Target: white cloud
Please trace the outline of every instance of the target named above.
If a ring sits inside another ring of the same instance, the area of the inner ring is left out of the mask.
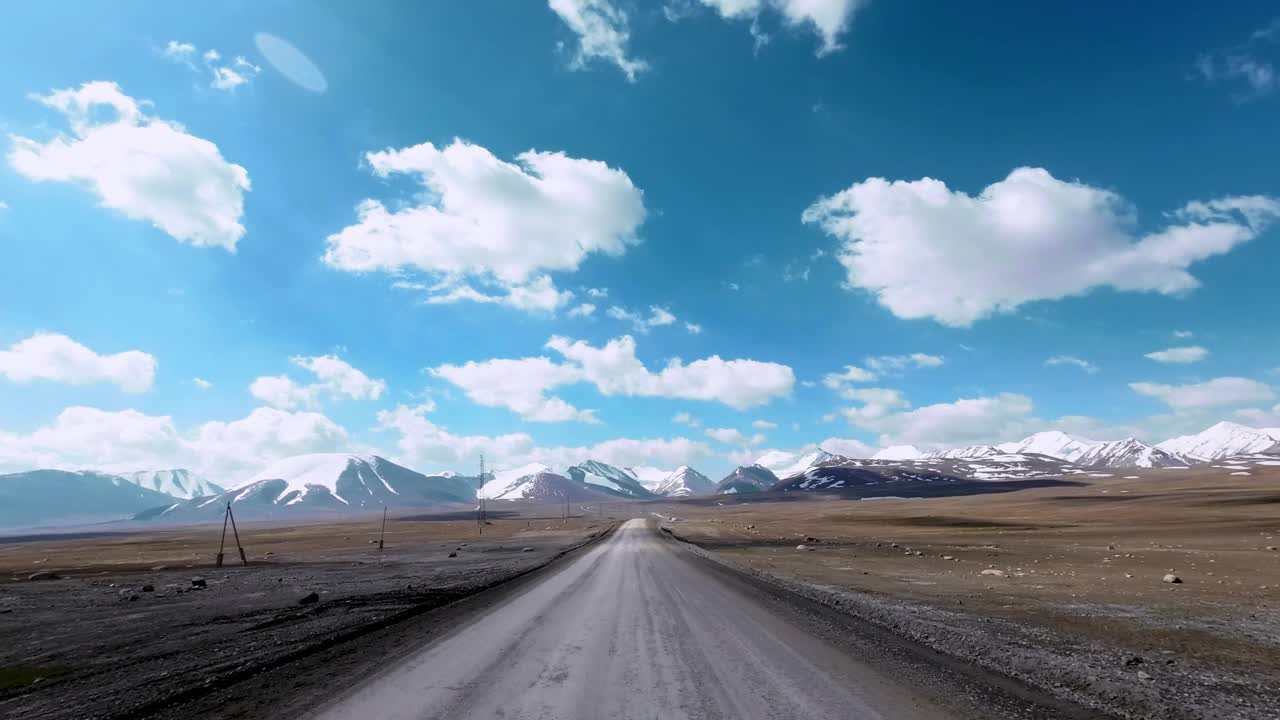
[[[137,349],[103,356],[63,334],[38,333],[16,343],[7,350],[0,350],[0,375],[14,382],[23,383],[39,380],[79,385],[103,382],[112,383],[127,393],[144,393],[152,388],[158,362],[152,355]]]
[[[581,303],[570,310],[567,314],[571,317],[588,317],[592,315],[596,309],[596,305],[589,303]]]
[[[357,400],[375,400],[380,397],[386,386],[384,381],[369,378],[366,374],[334,355],[309,357],[292,357],[291,363],[312,373],[317,381],[304,385],[284,375],[259,377],[250,385],[250,394],[255,398],[275,408],[290,409],[297,407],[315,408],[323,396],[335,397],[342,396]]]
[[[189,134],[179,124],[145,115],[141,107],[148,103],[130,98],[113,82],[89,82],[76,89],[57,90],[37,100],[67,117],[73,134],[57,136],[45,143],[19,136],[11,136],[14,146],[7,159],[16,172],[32,180],[81,183],[97,195],[102,205],[119,211],[131,219],[145,220],[176,239],[198,246],[220,246],[232,251],[246,230],[240,222],[243,212],[243,193],[251,188],[245,168],[225,161],[215,143]]]
[[[856,422],[859,426],[882,433],[879,441],[881,445],[912,444],[931,447],[959,445],[982,442],[992,442],[1023,437],[1034,420],[1031,416],[1033,405],[1031,399],[1022,394],[1001,393],[993,397],[962,398],[950,403],[939,403],[899,413],[886,414],[879,417],[861,417]]]
[[[80,406],[65,408],[52,423],[27,434],[0,433],[0,467],[15,470],[38,468],[89,468],[112,472],[146,469],[190,468],[223,485],[232,484],[278,458],[301,453],[341,450],[348,440],[346,431],[321,414],[306,412],[293,413],[259,407],[244,418],[230,422],[212,421],[182,433],[168,416],[149,416],[132,409],[115,412]]]
[[[1222,377],[1200,383],[1180,385],[1171,385],[1142,382],[1129,383],[1130,388],[1139,394],[1159,400],[1177,411],[1219,407],[1241,406],[1271,401],[1276,396],[1269,385],[1249,379],[1237,377]]]
[[[819,56],[841,49],[840,38],[847,29],[856,11],[867,4],[870,0],[698,0],[704,5],[715,9],[722,18],[728,19],[747,20],[751,22],[750,30],[756,41],[757,48],[768,41],[759,24],[761,14],[767,9],[777,12],[788,25],[809,28],[822,40],[818,52]],[[668,13],[668,18],[679,17],[679,13]]]
[[[700,324],[689,322],[685,322],[684,326],[686,330],[689,334],[699,334],[704,330]]]
[[[752,427],[757,429],[766,430],[776,429],[778,426],[777,424],[763,419],[760,419],[752,422]]]
[[[1179,339],[1188,339],[1194,336],[1194,332],[1187,330],[1175,330],[1172,334],[1174,338]]]
[[[517,413],[525,420],[536,422],[556,422],[575,421],[593,423],[599,422],[592,410],[579,410],[560,398],[545,394],[553,388],[578,382],[582,379],[580,371],[575,367],[558,364],[545,357],[518,359],[496,359],[480,362],[470,361],[463,365],[443,365],[430,369],[430,373],[449,382],[463,390],[471,401],[487,407],[503,407]]]
[[[882,373],[900,371],[908,367],[923,368],[938,367],[944,363],[944,358],[917,352],[905,355],[894,355],[872,356],[864,359],[864,363],[875,372]]]
[[[908,182],[871,178],[817,201],[802,214],[803,222],[816,224],[842,243],[837,257],[846,270],[849,286],[870,291],[883,306],[902,318],[932,318],[946,325],[967,326],[994,313],[1009,312],[1028,302],[1081,295],[1097,287],[1176,294],[1191,290],[1200,284],[1186,269],[1200,260],[1225,253],[1254,237],[1280,214],[1280,200],[1264,196],[1236,197],[1190,203],[1174,214],[1176,224],[1146,235],[1135,233],[1135,211],[1115,193],[1081,183],[1060,181],[1040,168],[1019,168],[975,197],[949,189],[943,182],[929,178]]]
[[[832,437],[824,440],[819,444],[821,448],[834,454],[852,458],[868,458],[876,452],[876,448],[860,440],[855,439],[837,438]]]
[[[723,444],[747,447],[757,446],[764,443],[767,439],[765,435],[758,433],[748,436],[736,429],[730,428],[710,428],[704,431],[707,436],[712,438]]]
[[[677,358],[671,359],[662,370],[656,373],[649,371],[635,355],[636,347],[633,337],[622,336],[597,349],[584,342],[562,337],[553,337],[546,345],[577,365],[585,379],[606,395],[661,397],[716,401],[740,410],[762,405],[777,397],[789,396],[795,381],[792,369],[786,365],[745,359],[724,360],[716,355],[686,363]]]
[[[851,423],[865,427],[873,427],[883,418],[900,409],[910,407],[910,404],[900,390],[885,388],[845,388],[839,393],[842,398],[859,402],[859,406],[844,409],[841,412]]]
[[[830,373],[824,376],[823,382],[828,388],[838,390],[850,383],[874,382],[878,377],[876,374],[857,366],[847,365],[842,373]]]
[[[622,71],[629,81],[634,82],[638,75],[649,68],[648,63],[642,60],[628,57],[627,46],[630,39],[628,15],[611,0],[548,0],[549,6],[578,38],[578,47],[571,65],[572,69],[582,69],[592,60],[601,60],[612,63]]]
[[[580,410],[547,393],[556,387],[585,382],[591,383],[604,395],[660,397],[717,401],[739,410],[767,403],[774,397],[789,395],[795,379],[792,370],[785,365],[747,360],[724,360],[716,356],[687,363],[673,358],[661,372],[651,373],[636,356],[635,340],[629,336],[614,339],[598,349],[584,342],[556,336],[545,345],[563,355],[568,362],[559,364],[546,357],[471,361],[463,365],[442,365],[429,372],[461,388],[473,402],[490,407],[507,407],[528,420],[550,422],[573,420],[595,422],[594,410]]]
[[[602,299],[608,296],[608,288],[587,288],[585,291],[588,297],[595,299]]]
[[[672,422],[683,424],[693,427],[700,427],[701,421],[694,417],[688,412],[680,412],[673,415]]]
[[[1271,428],[1280,427],[1280,403],[1267,410],[1258,408],[1245,409],[1236,411],[1236,416],[1245,423],[1257,428]]]
[[[414,203],[391,211],[380,200],[366,199],[358,206],[359,221],[328,237],[324,261],[334,268],[352,272],[425,272],[439,280],[431,286],[400,281],[398,285],[428,290],[440,303],[464,300],[501,303],[524,309],[549,310],[567,304],[574,294],[556,290],[548,272],[574,270],[593,252],[616,257],[638,241],[636,231],[646,215],[641,192],[624,172],[597,161],[571,158],[561,153],[529,151],[518,155],[516,164],[501,161],[484,148],[458,139],[442,150],[430,143],[366,154],[367,162],[377,176],[414,175],[426,191]],[[475,290],[476,283],[507,291],[494,295]]]
[[[516,433],[494,436],[462,436],[454,434],[430,421],[424,408],[411,408],[402,405],[393,410],[379,412],[378,419],[381,428],[397,431],[400,435],[397,445],[401,455],[399,459],[413,467],[454,469],[469,466],[477,461],[481,451],[491,458],[499,458],[500,467],[514,467],[531,462],[540,462],[553,466],[563,466],[594,459],[621,466],[652,464],[665,467],[700,463],[714,455],[706,443],[681,437],[665,439],[644,439],[618,438],[587,446],[559,447],[539,447],[528,433]]]
[[[1145,357],[1158,362],[1183,364],[1199,362],[1208,356],[1209,352],[1206,348],[1199,346],[1184,346],[1170,348],[1145,354]]]
[[[1090,374],[1096,373],[1100,370],[1097,366],[1090,362],[1074,356],[1068,355],[1058,355],[1048,358],[1045,362],[1045,366],[1062,366],[1067,365],[1076,367]]]
[[[628,322],[632,325],[635,331],[643,334],[648,332],[651,328],[675,324],[678,320],[674,315],[664,308],[650,305],[648,317],[628,310],[620,306],[610,306],[605,313],[611,318]]]
[[[202,390],[210,389],[213,385],[210,381],[199,377],[192,378],[192,383],[198,388]]]
[[[1269,94],[1280,87],[1280,77],[1275,66],[1265,55],[1274,52],[1271,48],[1280,38],[1280,18],[1272,20],[1270,24],[1252,33],[1246,41],[1232,47],[1204,53],[1197,57],[1193,67],[1195,73],[1207,85],[1229,84],[1237,87],[1236,98],[1241,101],[1255,99]]]
[[[230,62],[223,62],[223,55],[216,50],[210,49],[200,55],[205,69],[211,76],[210,87],[225,91],[230,91],[249,82],[261,72],[261,68],[242,56],[237,56]],[[163,57],[186,66],[192,70],[201,71],[194,61],[199,49],[194,44],[170,40],[160,52]]]

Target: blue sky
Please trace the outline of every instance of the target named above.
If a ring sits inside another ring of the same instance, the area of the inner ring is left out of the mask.
[[[225,3],[198,11],[150,2],[79,6],[74,23],[53,7],[15,6],[0,33],[0,249],[0,467],[192,465],[227,483],[284,454],[337,450],[377,451],[419,468],[469,469],[482,449],[499,465],[601,459],[666,467],[688,462],[715,475],[768,449],[866,452],[896,442],[932,446],[1010,440],[1050,426],[1102,439],[1132,434],[1154,442],[1225,419],[1277,427],[1276,245],[1280,24],[1264,3],[1154,9],[834,0],[674,0],[667,5],[613,0],[392,4],[370,9],[340,2]]]

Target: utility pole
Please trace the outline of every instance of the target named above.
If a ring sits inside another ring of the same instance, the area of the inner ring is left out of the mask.
[[[485,465],[483,452],[480,455],[480,463],[479,484],[477,513],[477,524],[479,535],[483,536],[483,526],[486,521],[486,502],[483,488],[485,484]]]
[[[384,513],[382,521],[381,532],[378,545],[380,553],[384,548],[385,533],[387,514],[387,506],[384,504]]]
[[[231,503],[228,501],[227,510],[227,515],[230,521],[239,554],[243,565],[247,567],[248,564],[245,552],[239,539],[233,512],[231,508]]]
[[[229,501],[224,512],[224,524],[222,531],[219,550],[216,557],[215,568],[222,568],[224,560],[225,535],[230,514],[230,503]]]

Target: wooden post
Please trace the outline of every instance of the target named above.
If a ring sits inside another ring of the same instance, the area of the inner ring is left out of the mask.
[[[242,562],[243,565],[247,567],[248,564],[245,552],[238,537],[238,533],[230,503],[228,503],[227,513],[232,527],[233,533]]]
[[[225,536],[228,520],[230,513],[230,502],[228,502],[224,515],[224,524],[221,537],[219,550],[216,557],[215,567],[220,569],[223,565],[224,558]]]
[[[379,541],[378,545],[380,552],[384,549],[385,532],[387,515],[387,507],[388,506],[384,505],[384,513],[382,521],[382,527]]]

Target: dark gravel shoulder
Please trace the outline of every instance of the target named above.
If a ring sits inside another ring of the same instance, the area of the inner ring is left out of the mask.
[[[0,685],[0,717],[58,720],[65,718],[238,717],[282,717],[305,708],[314,699],[372,671],[401,645],[408,647],[454,625],[452,605],[461,599],[498,593],[503,584],[529,577],[559,558],[609,533],[610,527],[588,533],[547,534],[515,539],[398,547],[382,555],[372,551],[310,561],[264,562],[219,570],[157,568],[152,571],[0,584],[0,678],[47,674],[40,681]]]

